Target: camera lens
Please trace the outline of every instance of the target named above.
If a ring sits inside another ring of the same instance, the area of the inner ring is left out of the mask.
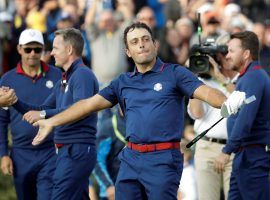
[[[190,59],[190,70],[195,73],[204,73],[209,71],[209,61],[208,57],[203,55],[198,55],[200,56],[191,56]]]
[[[198,69],[202,69],[205,68],[205,64],[204,60],[199,59],[195,61],[195,64]]]

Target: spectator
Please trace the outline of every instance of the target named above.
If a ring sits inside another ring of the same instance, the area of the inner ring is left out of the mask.
[[[165,28],[158,27],[154,11],[153,10],[151,7],[146,6],[142,8],[141,8],[137,14],[136,17],[136,19],[140,22],[144,23],[150,27],[153,32],[153,36],[156,41],[158,48],[164,41],[165,32]]]
[[[164,11],[165,7],[165,3],[166,4],[168,0],[147,0],[147,4],[152,8],[155,14],[155,16],[157,23],[157,27],[161,28],[164,27],[165,27],[166,23],[166,19],[167,21]]]
[[[46,7],[41,6],[38,0],[32,0],[27,4],[28,14],[27,12],[26,23],[28,28],[31,28],[36,29],[42,32],[43,33],[45,33],[47,29],[46,24],[46,20],[47,12]]]
[[[10,52],[10,42],[12,38],[12,26],[13,18],[11,14],[7,12],[0,12],[0,75],[1,75],[9,70],[9,66],[8,68],[7,63],[8,65],[6,57]]]
[[[253,31],[255,32],[258,37],[260,45],[260,54],[259,59],[260,57],[260,62],[261,64],[268,74],[269,76],[270,74],[270,59],[269,54],[270,56],[270,43],[269,41],[267,45],[267,40],[270,40],[270,39],[268,39],[270,36],[270,32],[267,33],[266,28],[266,26],[262,23],[256,22],[253,27]],[[270,30],[269,27],[268,29]]]
[[[27,11],[28,13],[27,4],[23,1],[25,0],[15,0],[15,13],[13,13],[12,30],[12,35],[11,39],[9,43],[9,49],[5,56],[5,62],[6,66],[8,69],[9,70],[16,66],[17,64],[20,60],[20,56],[18,52],[17,53],[17,48],[19,37],[22,31],[26,29],[27,27],[26,21]]]
[[[125,26],[130,23],[130,21],[132,18],[132,13],[125,12],[122,14],[126,14],[124,17],[125,21],[126,22],[119,27],[116,26],[116,22],[114,18],[113,11],[109,10],[105,10],[101,12],[99,16],[99,20],[98,24],[95,24],[95,18],[97,7],[97,2],[95,0],[87,12],[85,20],[85,27],[91,46],[92,58],[92,62],[91,66],[101,86],[101,88],[109,84],[110,81],[121,73],[127,71],[128,67],[127,60],[125,54],[123,50],[122,33]],[[130,11],[131,5],[127,3],[122,9]]]
[[[165,0],[164,11],[165,16],[166,20],[166,27],[172,27],[179,18],[181,18],[181,14],[182,14],[180,2],[179,0]]]
[[[160,58],[166,62],[171,63],[176,63],[181,64],[183,65],[188,57],[188,49],[182,48],[182,41],[180,35],[176,29],[174,28],[167,28],[165,32],[165,41],[162,46],[159,50],[159,54]],[[182,58],[183,54],[185,59]],[[186,52],[184,51],[187,50]]]

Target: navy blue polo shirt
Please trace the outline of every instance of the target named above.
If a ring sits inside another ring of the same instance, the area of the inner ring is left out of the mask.
[[[241,147],[251,144],[270,144],[270,105],[269,101],[270,97],[270,80],[267,74],[258,62],[256,61],[250,63],[246,69],[242,72],[241,72],[236,84],[236,90],[245,92],[247,98],[255,94],[256,101],[242,107],[238,113],[229,117],[227,122],[228,130],[228,141],[226,145],[223,149],[223,152],[229,154],[237,151]]]
[[[135,67],[134,72],[131,72],[120,75],[117,79],[113,80],[110,85],[98,93],[114,105],[119,102],[126,118],[126,140],[136,143],[152,143],[174,141],[180,141],[184,126],[184,96],[191,97],[194,92],[199,86],[203,84],[194,74],[184,67],[174,64],[164,63],[158,58],[152,70],[142,74],[138,72]]]
[[[55,67],[49,66],[43,62],[41,62],[41,73],[35,77],[31,77],[24,73],[20,62],[15,69],[13,69],[3,75],[1,81],[1,86],[7,86],[14,89],[19,99],[26,102],[39,105],[52,93],[54,88],[57,83],[61,78],[61,71]],[[38,146],[34,146],[31,144],[33,139],[36,135],[38,131],[38,128],[33,126],[25,121],[22,120],[22,115],[16,110],[12,107],[9,107],[8,110],[0,109],[0,156],[7,155],[8,153],[8,142],[7,138],[8,126],[10,126],[12,137],[12,146],[15,147],[31,149],[37,149],[44,148],[49,146],[54,147],[53,138],[53,134],[47,138],[46,138],[45,142]]]

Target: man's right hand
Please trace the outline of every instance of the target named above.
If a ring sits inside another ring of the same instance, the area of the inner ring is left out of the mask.
[[[10,106],[16,103],[18,99],[16,95],[14,90],[13,89],[9,89],[5,87],[1,87],[3,88],[0,88],[0,106],[3,107]]]
[[[1,159],[1,169],[3,174],[6,175],[13,175],[13,163],[10,157],[8,156],[3,156]]]
[[[33,140],[31,144],[35,146],[41,144],[45,139],[52,131],[54,127],[50,124],[49,120],[40,120],[36,122],[32,125],[35,126],[39,126],[39,130],[37,134]]]
[[[34,122],[38,122],[37,121],[42,119],[40,116],[40,111],[36,111],[32,110],[33,111],[28,111],[28,112],[24,114],[22,119],[26,121],[31,124],[36,123]]]

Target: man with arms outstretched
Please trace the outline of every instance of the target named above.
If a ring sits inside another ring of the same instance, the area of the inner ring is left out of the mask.
[[[119,173],[116,182],[116,199],[121,200],[132,199],[136,200],[141,199],[151,199],[155,200],[168,199],[176,199],[177,192],[183,168],[183,157],[179,150],[179,143],[184,125],[184,96],[198,98],[216,107],[220,107],[226,98],[222,93],[203,84],[189,71],[185,68],[176,64],[163,63],[157,56],[157,47],[152,36],[150,28],[143,23],[138,22],[131,25],[126,28],[124,34],[124,40],[126,47],[126,54],[134,60],[136,66],[133,72],[120,75],[117,79],[113,80],[109,86],[105,88],[98,94],[91,98],[79,102],[60,114],[50,119],[39,121],[34,125],[39,125],[40,129],[39,133],[33,141],[33,145],[38,145],[47,137],[54,127],[82,119],[91,113],[103,109],[111,107],[119,102],[126,119],[126,139],[128,143],[127,147],[120,153],[119,158],[121,162]],[[238,98],[226,101],[234,113],[242,104],[245,98],[243,93],[238,92]]]

